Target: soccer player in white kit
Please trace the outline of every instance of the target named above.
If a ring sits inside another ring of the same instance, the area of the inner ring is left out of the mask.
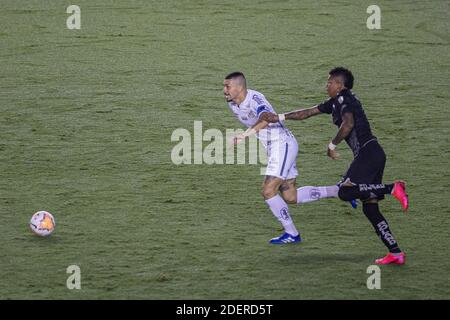
[[[296,161],[298,150],[298,144],[292,133],[284,126],[283,122],[269,123],[260,119],[261,115],[266,112],[277,114],[263,94],[247,88],[244,74],[240,72],[233,72],[225,77],[223,93],[229,107],[240,122],[248,128],[245,132],[234,137],[232,143],[239,143],[249,136],[255,134],[267,150],[268,163],[262,189],[262,195],[273,214],[283,226],[285,232],[280,236],[270,240],[270,244],[284,244],[301,242],[301,237],[289,213],[288,203],[295,203],[299,204],[314,201],[322,198],[337,197],[339,189],[337,185],[316,187],[308,186],[296,189],[296,178],[298,174],[296,166]]]

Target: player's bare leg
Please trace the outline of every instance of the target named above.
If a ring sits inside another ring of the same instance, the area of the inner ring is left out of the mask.
[[[280,178],[273,176],[266,176],[263,183],[262,190],[262,194],[267,204],[270,208],[273,214],[277,219],[283,226],[285,233],[279,237],[274,238],[270,240],[270,244],[283,244],[300,242],[301,240],[300,235],[295,226],[289,213],[288,205],[284,199],[278,193],[281,185],[283,184],[284,180]]]
[[[279,189],[281,193],[281,195],[286,202],[290,204],[294,204],[297,203],[297,196],[296,179],[294,178],[292,179],[284,180]]]
[[[267,200],[277,195],[281,185],[282,185],[284,181],[280,178],[273,176],[265,176],[262,187],[262,194],[265,200]]]

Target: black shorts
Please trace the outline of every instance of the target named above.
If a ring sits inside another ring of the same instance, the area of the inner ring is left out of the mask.
[[[377,141],[375,140],[370,142],[361,149],[358,155],[354,159],[347,171],[343,176],[343,182],[349,179],[351,183],[358,184],[382,184],[383,176],[386,160],[386,156],[384,151]],[[380,200],[384,199],[384,195],[378,198]]]

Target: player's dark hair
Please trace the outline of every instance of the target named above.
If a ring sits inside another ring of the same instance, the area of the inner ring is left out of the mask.
[[[333,77],[340,77],[343,79],[344,85],[347,89],[352,89],[353,87],[354,79],[353,75],[351,71],[343,67],[336,67],[329,72],[329,75]]]
[[[241,77],[245,79],[245,77],[243,73],[238,71],[234,72],[233,72],[229,74],[225,77],[226,80]]]
[[[225,78],[225,80],[236,79],[237,79],[241,80],[243,85],[246,86],[246,79],[243,73],[238,71],[228,74]]]

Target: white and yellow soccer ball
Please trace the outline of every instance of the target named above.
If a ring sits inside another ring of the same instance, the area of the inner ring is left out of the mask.
[[[54,230],[56,225],[55,220],[52,214],[46,211],[39,211],[35,213],[34,213],[30,221],[30,227],[31,229],[36,235],[44,237],[49,236]]]

